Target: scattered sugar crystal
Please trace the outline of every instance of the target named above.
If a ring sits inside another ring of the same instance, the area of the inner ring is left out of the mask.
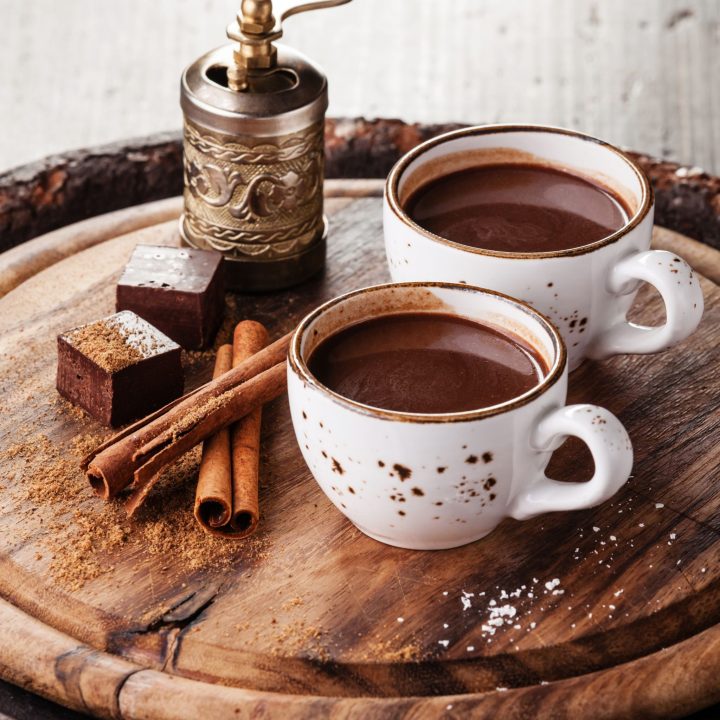
[[[593,526],[592,530],[595,532],[599,532],[600,528],[596,526]]]
[[[445,629],[449,628],[449,624],[447,623],[443,623],[443,628]]]
[[[638,525],[640,528],[644,528],[645,526],[645,524],[644,523],[639,523]]]
[[[472,645],[470,645],[466,647],[467,652],[473,652],[475,649],[476,648]]]
[[[397,617],[397,622],[402,623],[404,622],[404,618],[402,617]]]
[[[465,611],[468,609],[472,607],[472,603],[469,597],[463,596],[462,595],[461,600],[463,607],[463,611]]]
[[[670,533],[669,537],[670,537],[671,540],[675,540],[677,536],[676,533]]]
[[[504,692],[508,690],[508,688],[506,687],[498,686],[497,688],[496,686],[496,691],[500,692]]]
[[[615,535],[610,535],[609,538],[611,541],[615,542],[617,539]]]
[[[442,640],[438,641],[438,644],[442,645],[445,648],[447,648],[449,644],[449,640]]]
[[[560,584],[560,580],[557,578],[555,578],[545,583],[545,587],[549,590],[553,590],[555,588]]]
[[[656,509],[660,509],[664,508],[664,503],[659,502],[654,504]]]

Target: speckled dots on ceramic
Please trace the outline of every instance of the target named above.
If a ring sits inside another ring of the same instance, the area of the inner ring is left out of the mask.
[[[632,448],[625,429],[610,412],[592,405],[565,406],[567,386],[566,350],[556,328],[527,305],[497,293],[458,284],[430,283],[388,284],[353,292],[324,304],[301,321],[291,344],[288,366],[288,391],[293,427],[305,461],[328,498],[365,534],[388,544],[415,549],[438,549],[458,546],[486,536],[506,516],[523,519],[548,511],[571,510],[599,504],[615,493],[627,481],[632,465]],[[545,378],[526,394],[499,405],[468,412],[438,415],[401,413],[369,407],[345,398],[324,387],[310,372],[306,363],[314,348],[325,338],[348,325],[385,314],[407,311],[448,313],[484,322],[519,335],[539,351],[549,369]],[[578,436],[590,447],[596,472],[590,481],[576,484],[552,481],[543,474],[552,453],[567,435]]]
[[[494,289],[524,300],[543,312],[558,327],[566,343],[571,371],[586,358],[600,359],[620,353],[654,353],[670,347],[689,336],[702,318],[703,298],[698,279],[685,261],[670,252],[650,250],[654,208],[652,188],[642,170],[618,149],[585,135],[556,128],[503,125],[464,129],[427,141],[404,156],[387,176],[384,206],[384,230],[387,259],[393,281],[438,281],[459,282]],[[626,225],[608,238],[570,250],[539,253],[509,253],[478,249],[451,242],[421,228],[402,211],[403,203],[418,186],[454,170],[486,164],[531,162],[561,167],[600,182],[621,196],[633,214]],[[642,280],[657,288],[666,306],[666,324],[656,328],[642,327],[625,320]]]

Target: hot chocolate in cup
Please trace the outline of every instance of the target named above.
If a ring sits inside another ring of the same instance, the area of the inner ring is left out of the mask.
[[[384,543],[411,549],[442,549],[466,544],[488,535],[506,516],[523,519],[546,512],[574,510],[603,503],[627,481],[632,465],[632,445],[621,423],[607,410],[591,405],[566,406],[568,366],[565,346],[555,326],[527,304],[493,291],[451,283],[403,283],[382,285],[348,293],[317,308],[300,323],[291,342],[288,366],[288,393],[293,426],[302,454],[316,481],[333,504],[364,533]],[[595,472],[591,480],[577,483],[557,482],[544,474],[551,455],[569,434],[584,440],[593,455]],[[499,373],[499,395],[483,395],[481,389],[473,390],[473,363],[479,373]],[[442,398],[443,384],[453,390],[457,374],[477,396],[468,402],[458,393]],[[439,373],[422,366],[428,358],[440,368]],[[401,353],[408,348],[397,368],[394,353]],[[393,382],[410,389],[393,392]]]
[[[545,314],[559,329],[567,345],[570,370],[587,358],[600,359],[622,353],[655,353],[684,340],[698,325],[703,309],[703,298],[697,278],[685,260],[668,251],[650,250],[654,210],[653,191],[645,174],[625,153],[604,142],[576,132],[543,126],[497,125],[463,129],[434,138],[407,153],[393,168],[386,182],[384,205],[384,235],[389,268],[393,281],[440,281],[466,283],[499,291],[524,300]],[[644,327],[625,319],[642,281],[655,286],[665,303],[666,322],[660,327]],[[494,213],[467,219],[467,194],[477,193],[478,202],[495,201]]]

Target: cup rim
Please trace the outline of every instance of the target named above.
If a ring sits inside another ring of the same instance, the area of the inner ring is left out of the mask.
[[[306,315],[297,327],[292,337],[288,354],[288,366],[304,383],[323,393],[338,405],[367,416],[396,421],[418,423],[435,423],[464,422],[498,415],[528,404],[542,395],[562,377],[567,365],[567,353],[565,344],[558,330],[547,317],[526,303],[503,293],[489,289],[463,283],[420,281],[375,284],[342,294],[324,303]],[[518,308],[538,321],[550,337],[554,353],[554,361],[542,380],[525,393],[499,404],[468,411],[449,413],[413,413],[379,408],[352,400],[334,391],[322,383],[313,375],[301,353],[301,343],[310,325],[322,314],[352,297],[389,288],[434,288],[432,287],[491,295]]]
[[[385,197],[388,205],[399,220],[429,239],[456,249],[475,254],[512,259],[535,259],[576,256],[592,252],[600,248],[618,241],[641,223],[650,211],[654,200],[653,191],[647,176],[633,159],[629,155],[610,143],[581,132],[550,125],[530,124],[493,124],[473,126],[447,132],[430,139],[413,148],[399,159],[388,174],[385,185]],[[524,253],[493,250],[469,246],[449,240],[426,229],[415,222],[403,209],[398,198],[398,189],[400,180],[409,165],[432,148],[460,137],[469,136],[508,133],[512,132],[534,132],[566,135],[581,140],[594,143],[619,156],[630,168],[638,179],[641,189],[641,202],[635,213],[623,226],[613,233],[592,243],[569,249],[548,251],[522,252]]]

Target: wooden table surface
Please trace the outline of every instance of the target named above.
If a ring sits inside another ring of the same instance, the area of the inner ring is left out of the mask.
[[[454,0],[440,3],[429,0],[354,0],[349,6],[294,17],[287,23],[286,41],[314,58],[329,74],[331,103],[329,113],[335,116],[402,117],[405,121],[465,123],[531,121],[569,126],[646,153],[704,167],[709,172],[720,175],[720,4],[715,0]],[[75,0],[65,2],[0,0],[3,41],[0,45],[0,67],[5,69],[0,89],[0,171],[57,152],[181,127],[177,82],[184,66],[212,47],[225,42],[224,30],[239,6],[239,0],[127,0],[117,3]]]

